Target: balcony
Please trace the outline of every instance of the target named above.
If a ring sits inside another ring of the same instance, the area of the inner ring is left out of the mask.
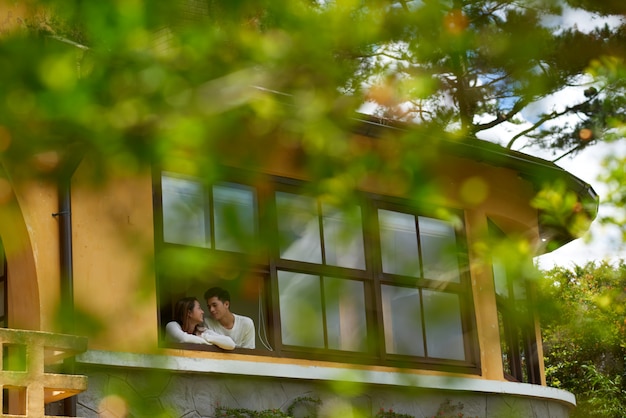
[[[46,404],[64,399],[75,395],[87,389],[87,376],[66,374],[51,372],[62,368],[63,360],[87,351],[87,338],[53,333],[1,328],[0,333],[0,342],[3,354],[0,360],[0,382],[2,386],[0,393],[3,409],[0,417],[44,417]]]

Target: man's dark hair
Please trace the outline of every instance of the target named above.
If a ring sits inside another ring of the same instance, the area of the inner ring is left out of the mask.
[[[219,287],[213,287],[209,289],[204,293],[204,299],[207,300],[211,299],[213,297],[217,297],[220,301],[225,302],[227,301],[230,302],[230,295],[228,291]]]

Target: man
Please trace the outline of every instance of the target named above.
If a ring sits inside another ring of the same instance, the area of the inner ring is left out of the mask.
[[[230,312],[230,293],[226,290],[218,287],[214,287],[207,290],[204,295],[210,315],[210,317],[205,318],[205,323],[207,328],[219,334],[231,337],[237,347],[255,349],[255,330],[254,323],[251,318]]]

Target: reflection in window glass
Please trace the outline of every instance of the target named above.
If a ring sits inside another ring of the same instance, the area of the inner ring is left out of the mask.
[[[277,215],[279,238],[280,256],[284,259],[309,262],[318,264],[322,262],[321,252],[320,231],[319,220],[316,200],[312,198],[283,192],[276,192]]]
[[[205,199],[202,186],[199,182],[188,179],[174,177],[163,174],[162,180],[163,233],[165,242],[205,247],[209,247],[209,227],[205,220]]]
[[[282,343],[289,345],[323,348],[324,344],[323,318],[322,314],[320,276],[282,271],[278,271],[279,300],[281,324]]]
[[[326,318],[328,341],[328,348],[333,349],[353,351],[366,351],[366,324],[364,290],[362,282],[328,277],[324,277],[324,296],[326,312]]]
[[[510,297],[509,296],[508,283],[506,268],[503,262],[497,257],[493,255],[492,260],[495,289],[497,294],[506,298]]]
[[[515,299],[519,301],[523,301],[527,299],[526,288],[526,281],[522,278],[518,278],[514,280],[513,281],[513,291]],[[525,306],[525,304],[520,304],[520,308],[521,307]]]
[[[509,338],[506,332],[507,328],[504,323],[503,315],[501,311],[498,311],[498,320],[500,336],[500,341],[503,367],[506,374],[513,375],[513,372],[511,362],[512,362],[511,349],[509,345]]]
[[[420,277],[420,270],[417,243],[417,236],[415,218],[413,215],[396,212],[382,209],[378,210],[380,234],[382,258],[382,266],[385,273],[405,275],[415,277]]]
[[[365,269],[365,262],[361,214],[360,207],[355,207],[353,213],[347,213],[331,206],[327,204],[322,205],[323,216],[324,244],[326,260],[326,264],[348,268]]]
[[[450,223],[436,219],[424,217],[418,217],[421,244],[423,273],[424,277],[429,279],[450,281],[458,283],[460,281],[458,263],[456,256],[457,252],[455,234],[454,228]]]
[[[509,298],[512,296],[518,301],[527,299],[526,290],[526,281],[521,278],[510,277],[503,261],[498,257],[494,255],[492,258],[492,267],[495,287],[497,295],[501,296],[505,298]],[[524,305],[519,305],[518,308],[522,306]]]
[[[382,285],[382,301],[385,343],[387,353],[419,356],[423,357],[425,354],[421,319],[421,307],[419,290],[417,289]]]
[[[242,251],[246,245],[250,243],[252,238],[256,238],[255,195],[253,189],[247,186],[232,184],[221,184],[213,187],[215,242],[215,249],[231,251]]]
[[[429,357],[461,360],[465,360],[463,334],[459,296],[455,294],[441,292],[425,289],[422,291],[423,298],[425,325],[425,330],[427,345],[427,351]]]
[[[526,351],[525,342],[529,341],[529,337],[525,335],[524,331],[523,331],[522,327],[517,327],[517,341],[521,342],[519,343],[520,372],[522,376],[521,381],[524,382],[530,382],[529,376],[528,363],[528,357]]]

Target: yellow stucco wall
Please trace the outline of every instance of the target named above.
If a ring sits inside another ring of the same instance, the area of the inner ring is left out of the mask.
[[[92,184],[81,181],[87,164],[82,164],[75,174],[72,186],[72,215],[74,270],[74,289],[75,305],[80,315],[86,315],[94,321],[93,327],[103,327],[91,330],[89,345],[91,349],[109,349],[123,351],[145,352],[157,348],[156,286],[153,268],[153,249],[152,184],[150,171],[145,171],[135,176],[113,174],[111,180],[106,184],[94,188]]]

